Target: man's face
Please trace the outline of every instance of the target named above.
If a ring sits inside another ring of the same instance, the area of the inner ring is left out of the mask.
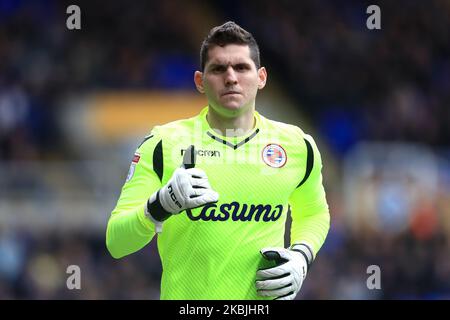
[[[197,72],[195,77],[197,87],[206,94],[209,104],[217,112],[221,114],[231,116],[241,114],[250,108],[254,106],[257,90],[265,86],[266,72],[264,68],[257,70],[255,64],[250,56],[250,48],[246,45],[240,45],[230,44],[223,47],[219,46],[214,46],[208,50],[208,58],[203,73]],[[201,88],[198,86],[200,80],[201,82]]]

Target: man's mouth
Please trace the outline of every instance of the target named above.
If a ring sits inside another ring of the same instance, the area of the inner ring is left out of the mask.
[[[235,94],[240,94],[240,92],[236,91],[227,91],[229,92],[225,92],[225,93],[221,95],[223,96]]]

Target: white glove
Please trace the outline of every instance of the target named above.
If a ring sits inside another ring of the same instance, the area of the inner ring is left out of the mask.
[[[151,196],[147,203],[145,213],[155,224],[157,233],[161,232],[162,222],[169,218],[171,215],[180,213],[185,210],[199,207],[211,203],[218,202],[218,193],[211,188],[206,173],[202,170],[198,168],[193,168],[194,164],[186,164],[189,155],[184,157],[183,163],[182,167],[176,169],[167,184],[165,185]],[[195,160],[193,146],[187,149],[186,154],[189,154]],[[187,170],[186,167],[191,167]]]
[[[258,295],[265,296],[276,297],[275,300],[293,300],[301,289],[304,280],[307,274],[308,268],[313,259],[311,250],[303,245],[295,245],[292,249],[288,249],[276,247],[272,248],[271,247],[262,249],[261,253],[265,259],[277,261],[277,266],[267,269],[261,269],[257,271],[257,277],[256,286]]]
[[[173,214],[177,214],[184,210],[198,207],[209,203],[218,201],[218,193],[213,190],[210,185],[206,174],[203,170],[196,168],[187,169],[181,168],[177,168],[168,183],[159,190],[159,200],[164,210],[169,213]],[[156,197],[156,193],[150,199],[150,203]]]

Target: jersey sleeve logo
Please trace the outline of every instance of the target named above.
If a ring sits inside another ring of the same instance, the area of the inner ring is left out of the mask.
[[[140,155],[139,153],[135,153],[133,157],[132,162],[133,163],[137,164],[138,163],[140,159]]]
[[[279,168],[283,167],[286,163],[287,161],[287,157],[286,152],[282,146],[277,144],[269,144],[264,147],[264,148],[262,152],[262,158],[264,162],[265,163],[269,166],[275,168]]]
[[[129,182],[132,178],[134,174],[136,166],[138,163],[140,159],[140,154],[136,152],[133,157],[128,173],[126,180],[126,182]]]

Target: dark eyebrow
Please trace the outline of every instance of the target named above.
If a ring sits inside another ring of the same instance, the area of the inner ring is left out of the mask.
[[[241,63],[236,63],[236,64],[232,66],[236,67],[240,67],[238,66],[243,67],[251,67],[251,65],[249,63],[245,62],[239,62]]]
[[[211,63],[208,67],[208,69],[213,69],[219,67],[225,67],[225,69],[228,65],[229,64],[215,63]],[[233,68],[238,67],[251,67],[251,65],[249,63],[245,62],[239,62],[237,63],[232,65]]]
[[[208,68],[211,69],[217,67],[224,67],[227,65],[223,64],[217,63],[213,63],[209,65]]]

